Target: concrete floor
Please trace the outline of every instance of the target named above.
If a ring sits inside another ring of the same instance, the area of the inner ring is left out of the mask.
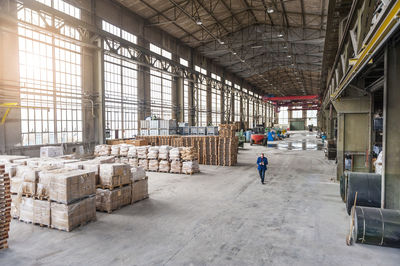
[[[338,184],[331,179],[335,177],[335,163],[325,159],[314,135],[304,132],[293,136],[278,147],[247,146],[240,151],[238,167],[201,166],[202,173],[193,176],[149,173],[150,199],[109,214],[99,213],[97,222],[67,233],[13,221],[11,227],[9,249],[0,252],[0,265],[198,265],[399,265],[400,251],[396,249],[364,245],[346,246],[345,239],[349,224],[344,203],[340,200]],[[267,153],[270,165],[267,175],[267,185],[261,185],[256,172],[255,162],[257,154],[263,151]],[[297,148],[287,150],[288,145]]]

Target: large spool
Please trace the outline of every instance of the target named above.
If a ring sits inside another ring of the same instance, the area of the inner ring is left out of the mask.
[[[348,172],[347,190],[346,197],[346,208],[349,215],[350,215],[352,206],[354,205],[355,194],[357,191],[357,199],[356,206],[375,207],[381,207],[381,175],[373,173],[353,172]]]
[[[345,171],[343,175],[340,176],[340,193],[342,200],[346,203],[347,192],[348,178],[348,171]]]
[[[353,240],[357,243],[367,244],[400,248],[400,210],[382,209],[378,208],[357,206],[352,208],[352,212],[354,212],[354,221]]]

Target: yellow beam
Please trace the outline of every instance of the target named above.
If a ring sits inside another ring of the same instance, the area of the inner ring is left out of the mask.
[[[357,60],[354,64],[352,68],[348,73],[346,77],[335,91],[330,97],[335,100],[339,95],[342,92],[343,88],[352,77],[355,73],[367,59],[367,57],[373,53],[378,45],[383,40],[394,25],[397,22],[400,9],[400,1],[396,1],[396,2],[380,26],[366,46],[364,50],[360,54]]]
[[[1,105],[0,103],[0,108],[7,108],[4,115],[3,116],[0,124],[2,125],[4,124],[9,113],[12,107],[13,108],[32,108],[41,109],[45,109],[49,110],[50,109],[46,107],[42,107],[24,106],[20,105],[17,103],[2,103]]]

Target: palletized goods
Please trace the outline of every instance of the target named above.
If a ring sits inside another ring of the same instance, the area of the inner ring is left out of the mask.
[[[131,158],[137,158],[137,147],[135,146],[130,146],[128,152],[127,156]]]
[[[112,163],[114,164],[104,164],[100,165],[100,169],[99,180],[100,185],[111,189],[117,186],[128,184],[130,183],[130,165],[126,164]]]
[[[148,166],[148,170],[151,171],[158,171],[159,167],[159,161],[157,160],[149,160]]]
[[[175,148],[171,149],[169,154],[170,160],[180,160],[180,154],[181,156],[180,152],[182,148],[180,147]]]
[[[46,157],[59,157],[63,155],[63,148],[60,146],[45,146],[40,148],[40,156],[41,158]]]
[[[189,161],[196,160],[197,158],[196,149],[192,147],[183,147],[180,152],[181,156],[181,159],[185,161]]]
[[[167,160],[160,160],[159,163],[159,170],[160,172],[164,172],[168,173],[170,170],[170,162]]]
[[[146,171],[148,170],[149,163],[147,159],[139,159],[139,161],[138,166],[141,167]]]
[[[122,207],[130,204],[132,195],[132,189],[131,185],[127,185],[113,190],[103,189],[98,188],[96,192],[96,209],[99,211],[111,212]]]
[[[168,160],[169,158],[169,153],[172,148],[172,147],[167,145],[164,145],[160,146],[158,158],[161,160]]]
[[[54,202],[51,202],[51,227],[61,230],[70,231],[75,228],[88,222],[95,220],[96,216],[96,197],[89,197],[80,201],[67,205]]]
[[[93,172],[82,170],[75,170],[65,171],[65,169],[60,169],[58,170],[48,171],[44,171],[39,173],[39,182],[37,185],[37,191],[36,196],[39,198],[49,198],[50,200],[62,203],[67,204],[91,195],[95,194],[96,185],[95,184],[95,173]]]
[[[182,171],[182,162],[177,160],[172,160],[170,166],[171,167],[170,172],[173,173],[179,173],[179,175]]]
[[[146,177],[145,179],[139,180],[132,183],[132,203],[148,198],[148,178]]]
[[[182,172],[186,174],[191,174],[199,172],[199,165],[197,161],[184,161],[182,164]]]
[[[145,178],[146,177],[146,173],[144,169],[141,167],[132,167],[131,170],[131,180],[134,181],[140,180]]]
[[[140,146],[138,147],[137,148],[137,157],[140,159],[147,159],[148,150],[148,146]]]
[[[109,145],[103,144],[101,145],[97,145],[95,146],[94,155],[97,156],[106,156],[111,154],[111,146]]]
[[[159,147],[157,146],[151,146],[153,147],[149,147],[147,157],[147,159],[158,159],[159,149]]]

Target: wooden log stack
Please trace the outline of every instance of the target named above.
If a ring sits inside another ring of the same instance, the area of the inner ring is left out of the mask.
[[[8,234],[10,225],[11,217],[11,200],[10,183],[10,179],[9,175],[5,171],[5,165],[0,165],[0,250],[8,247]]]

